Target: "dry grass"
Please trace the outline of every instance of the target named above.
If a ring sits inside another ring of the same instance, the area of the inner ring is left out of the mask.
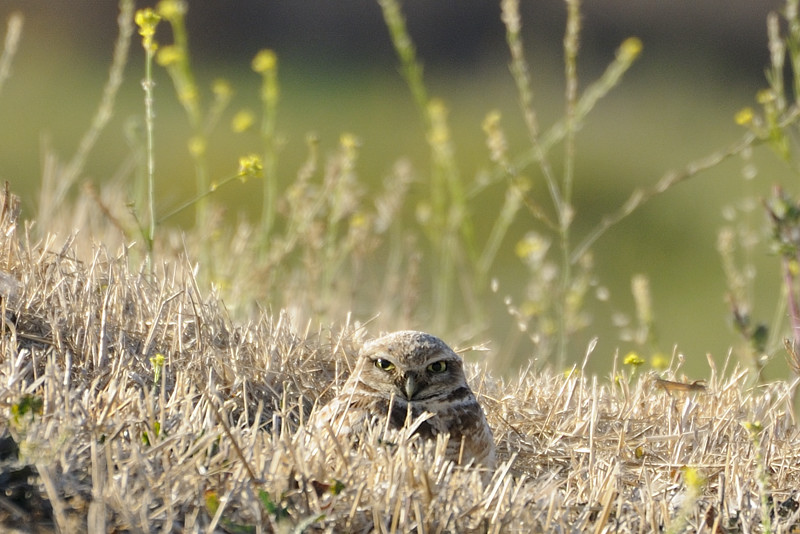
[[[0,353],[0,458],[0,517],[3,527],[28,531],[351,532],[640,532],[671,531],[738,532],[785,531],[799,522],[800,442],[790,402],[792,386],[782,383],[747,389],[745,373],[712,371],[705,387],[682,392],[650,377],[611,382],[575,372],[567,377],[546,372],[525,372],[506,382],[472,366],[469,379],[480,395],[498,444],[499,466],[493,474],[457,467],[441,459],[442,442],[409,447],[414,438],[388,443],[367,437],[357,448],[306,433],[301,424],[316,403],[326,401],[345,378],[359,346],[370,333],[349,325],[337,330],[298,331],[283,314],[260,313],[247,323],[232,320],[219,298],[202,294],[187,262],[176,258],[161,265],[154,274],[132,270],[129,255],[99,247],[81,254],[74,240],[32,242],[28,229],[16,220],[15,198],[3,196],[0,247],[0,292],[4,309]]]

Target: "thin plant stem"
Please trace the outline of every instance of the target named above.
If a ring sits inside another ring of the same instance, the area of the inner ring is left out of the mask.
[[[213,194],[219,188],[237,179],[242,179],[249,174],[246,172],[241,172],[227,177],[214,186],[211,187],[206,190],[199,193],[192,198],[184,202],[177,207],[165,214],[159,217],[154,224],[160,224],[188,208],[196,204],[203,199]]]
[[[403,16],[396,0],[377,0],[383,11],[383,16],[389,30],[392,41],[401,63],[402,73],[410,89],[427,130],[431,124],[426,110],[429,102],[428,94],[422,76],[423,68],[416,59],[416,51],[414,45],[409,36]]]
[[[502,18],[506,28],[506,38],[512,58],[510,68],[517,90],[520,101],[520,105],[530,140],[534,159],[538,163],[544,177],[554,206],[559,214],[563,213],[562,202],[562,195],[554,173],[547,157],[545,147],[541,144],[539,131],[538,120],[533,103],[533,91],[527,62],[525,58],[521,34],[521,23],[518,0],[503,0],[501,4],[502,8]]]
[[[263,113],[260,132],[264,149],[264,187],[262,204],[261,231],[262,249],[266,250],[272,233],[275,217],[278,187],[277,164],[277,142],[276,135],[277,113],[280,91],[278,80],[278,58],[273,50],[261,50],[253,60],[253,70],[262,75],[262,82],[260,98],[262,103]]]
[[[204,114],[202,110],[200,94],[191,65],[188,34],[185,19],[189,7],[187,2],[176,0],[172,2],[162,2],[157,5],[157,10],[170,24],[174,40],[172,45],[161,47],[157,59],[158,63],[165,67],[172,80],[179,101],[186,112],[192,131],[192,136],[189,140],[188,147],[195,169],[196,190],[199,199],[195,211],[195,223],[197,227],[206,229],[210,214],[207,199],[201,193],[209,190],[210,186],[208,171],[207,156],[208,135],[204,128]]]
[[[9,78],[11,70],[11,65],[16,54],[21,36],[24,22],[24,16],[19,12],[14,12],[9,16],[4,44],[3,52],[0,56],[0,93],[6,81]]]
[[[798,301],[796,277],[793,273],[792,264],[800,261],[800,254],[795,254],[795,258],[787,258],[785,256],[782,260],[782,267],[784,278],[784,282],[791,329],[792,333],[791,337],[794,347],[800,347],[800,303]]]
[[[577,253],[572,251],[571,229],[575,214],[572,202],[576,155],[576,136],[585,118],[599,100],[615,86],[641,52],[641,42],[636,38],[629,38],[620,45],[615,59],[606,69],[601,77],[579,95],[577,65],[581,26],[581,0],[566,0],[567,18],[564,40],[565,116],[542,135],[534,103],[534,91],[529,67],[526,61],[521,33],[522,25],[519,9],[519,0],[501,0],[502,19],[506,29],[506,38],[511,57],[510,70],[516,86],[522,114],[528,133],[531,148],[508,164],[499,165],[489,179],[478,182],[469,193],[469,197],[474,198],[490,185],[505,178],[508,174],[517,175],[532,164],[537,166],[547,187],[555,216],[553,220],[535,203],[524,194],[523,199],[533,216],[553,231],[558,242],[558,273],[553,293],[552,305],[554,316],[557,365],[562,366],[567,357],[570,330],[575,328],[578,309],[570,303],[584,293],[585,282],[574,277],[573,266],[584,258],[588,247]],[[563,141],[563,172],[558,177],[551,164],[549,152],[553,146]]]
[[[763,142],[753,132],[747,132],[737,141],[725,148],[688,164],[682,169],[666,173],[655,184],[648,188],[637,188],[632,192],[627,201],[614,212],[604,216],[601,220],[573,251],[571,257],[571,263],[576,263],[606,231],[624,219],[654,197],[666,191],[675,185],[693,177],[703,171],[714,167],[733,156],[738,155],[744,150]],[[799,115],[796,109],[793,113],[795,118]]]
[[[139,29],[139,33],[142,37],[142,45],[145,52],[145,73],[142,85],[145,95],[145,131],[146,135],[145,144],[146,174],[148,194],[148,216],[149,224],[142,232],[147,251],[147,261],[152,272],[153,267],[152,256],[155,227],[154,175],[155,165],[153,135],[154,137],[154,84],[152,72],[152,66],[158,45],[154,38],[157,26],[161,20],[160,16],[150,8],[136,11],[135,21]]]
[[[798,0],[788,0],[786,6],[784,15],[788,23],[789,34],[787,40],[787,45],[790,51],[790,58],[792,63],[793,81],[793,88],[795,101],[800,100],[800,17],[798,17]]]
[[[570,256],[570,229],[574,214],[571,202],[576,148],[575,144],[576,128],[575,120],[576,116],[578,80],[577,73],[577,58],[579,46],[580,26],[580,0],[567,0],[567,15],[566,34],[564,40],[566,92],[565,97],[566,106],[565,117],[566,132],[565,137],[564,166],[562,185],[562,203],[559,207],[559,241],[561,253],[561,281],[559,294],[558,311],[559,329],[557,355],[557,366],[563,367],[567,357],[568,343],[568,331],[571,320],[567,304],[572,280]]]
[[[478,285],[482,285],[488,275],[489,270],[497,255],[503,240],[516,215],[523,203],[523,194],[515,183],[511,183],[507,189],[504,203],[490,233],[487,243],[478,261],[477,266],[478,275],[482,280]]]
[[[154,141],[154,124],[155,120],[154,107],[154,83],[152,75],[153,51],[147,49],[145,60],[145,77],[142,83],[145,94],[145,126],[146,138],[145,142],[148,214],[148,224],[145,237],[148,253],[152,253],[154,236],[156,223],[155,212],[154,176],[155,172]]]
[[[123,80],[124,69],[127,62],[131,36],[133,32],[133,16],[134,6],[132,0],[121,0],[119,6],[120,11],[118,21],[119,32],[116,41],[108,78],[104,87],[102,97],[88,129],[83,135],[73,156],[58,175],[58,179],[53,181],[52,186],[46,195],[42,195],[39,210],[40,214],[51,214],[54,208],[61,205],[68,192],[83,169],[90,152],[94,147],[102,131],[107,125],[113,113],[117,94]]]
[[[115,45],[113,57],[107,82],[104,88],[101,101],[92,120],[90,127],[82,137],[76,152],[64,171],[62,179],[67,183],[67,188],[72,184],[84,165],[89,153],[94,146],[100,134],[109,121],[112,115],[117,94],[123,80],[123,75],[129,52],[130,43],[134,28],[133,20],[134,4],[133,0],[121,0],[119,4],[120,12],[118,18],[119,33]]]
[[[579,48],[580,26],[580,0],[567,0],[567,7],[568,13],[565,38],[564,39],[566,88],[565,99],[566,104],[565,123],[566,127],[563,184],[563,199],[568,206],[571,200],[574,176],[576,124],[578,93],[577,58]],[[569,226],[569,212],[561,215],[567,219],[562,222],[562,226]]]
[[[580,95],[574,109],[574,119],[575,129],[579,130],[583,122],[596,105],[598,101],[608,94],[619,82],[641,52],[642,45],[640,40],[636,38],[629,38],[621,44],[617,52],[615,60],[609,65],[599,79],[590,84]],[[531,165],[540,161],[541,154],[547,154],[553,146],[564,140],[567,131],[566,120],[562,118],[550,127],[541,137],[539,141],[541,153],[534,147],[518,156],[511,162],[510,167],[519,172]],[[488,180],[481,181],[470,191],[468,196],[472,198],[476,196],[488,186],[505,179],[505,170],[501,168],[496,170]]]
[[[465,266],[464,261],[471,260],[473,265],[479,260],[474,245],[474,233],[467,207],[467,198],[455,158],[455,152],[443,102],[429,96],[423,78],[423,67],[417,59],[415,47],[409,35],[399,3],[395,0],[378,0],[395,49],[401,64],[401,70],[422,118],[431,152],[432,172],[430,183],[431,220],[427,224],[428,236],[436,249],[439,263],[435,269],[434,296],[434,315],[438,321],[445,321],[450,315],[451,296],[458,269]],[[463,297],[468,300],[469,294]]]
[[[571,204],[571,196],[574,173],[576,121],[578,102],[577,56],[579,44],[580,20],[580,0],[568,0],[568,18],[564,43],[565,57],[566,99],[564,172],[560,185],[540,141],[538,121],[533,102],[533,93],[528,64],[525,58],[521,35],[521,23],[518,0],[503,0],[502,5],[502,17],[506,27],[506,37],[512,59],[510,68],[515,82],[534,157],[545,179],[558,220],[558,231],[561,265],[556,311],[558,325],[557,358],[560,367],[566,359],[570,319],[567,301],[569,297],[571,282],[570,241],[570,229],[574,214]]]

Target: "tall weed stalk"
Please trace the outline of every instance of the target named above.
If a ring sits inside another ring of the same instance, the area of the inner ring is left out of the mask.
[[[800,375],[800,281],[800,236],[800,203],[781,185],[775,185],[770,195],[763,195],[763,204],[770,236],[769,246],[780,259],[780,277],[784,295],[776,300],[776,310],[771,321],[757,322],[752,313],[753,303],[746,295],[751,294],[755,272],[744,283],[738,273],[731,252],[733,247],[730,229],[722,231],[720,249],[727,274],[732,321],[736,329],[747,343],[747,360],[759,379],[763,378],[763,369],[773,353],[786,349],[790,367],[796,375]],[[747,130],[741,142],[745,146],[741,151],[746,157],[745,178],[753,178],[757,173],[757,167],[749,162],[751,147],[765,144],[776,157],[786,164],[793,182],[800,174],[797,139],[800,116],[800,15],[798,11],[798,0],[786,0],[781,13],[771,12],[766,20],[770,57],[770,63],[766,71],[767,87],[756,94],[757,110],[752,107],[744,107],[735,116],[735,121]],[[746,249],[748,241],[740,238],[740,247]]]
[[[436,258],[431,286],[433,297],[433,324],[440,330],[452,326],[448,320],[456,306],[468,306],[473,319],[479,314],[471,279],[463,280],[460,274],[470,272],[476,260],[474,233],[467,203],[467,198],[463,180],[456,161],[455,148],[448,123],[446,103],[439,99],[430,97],[424,82],[422,66],[418,60],[413,42],[409,34],[399,3],[395,0],[378,0],[395,49],[401,64],[401,70],[419,111],[424,125],[431,158],[431,173],[428,185],[430,202],[418,207],[418,217],[431,244]],[[454,297],[455,284],[460,281],[464,301],[457,303]]]

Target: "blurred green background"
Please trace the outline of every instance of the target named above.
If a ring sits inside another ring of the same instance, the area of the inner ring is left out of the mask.
[[[638,36],[644,43],[643,54],[615,91],[598,105],[579,134],[575,190],[576,242],[607,213],[616,210],[637,186],[649,186],[667,172],[729,145],[744,133],[732,118],[765,85],[763,73],[768,61],[766,14],[781,7],[781,2],[740,0],[645,2],[598,0],[584,6],[579,77],[582,89],[602,72],[625,37]],[[341,132],[354,133],[362,142],[357,170],[362,181],[376,189],[398,159],[406,156],[417,169],[427,169],[429,155],[421,122],[402,77],[377,3],[364,0],[341,2],[299,0],[190,2],[188,25],[198,83],[207,89],[214,78],[228,77],[237,92],[222,125],[242,106],[257,112],[259,78],[250,71],[250,60],[261,47],[277,51],[281,89],[278,130],[285,141],[278,171],[290,181],[306,156],[305,135],[313,131],[319,136],[323,153],[335,150]],[[698,374],[707,374],[706,352],[720,361],[739,340],[730,325],[725,282],[715,244],[726,207],[765,197],[775,182],[794,190],[795,178],[763,147],[752,153],[758,172],[752,180],[742,178],[743,161],[737,157],[662,194],[606,233],[594,246],[598,279],[611,295],[607,301],[590,303],[594,321],[571,346],[577,362],[590,338],[600,338],[591,368],[604,373],[617,346],[624,353],[631,348],[613,324],[615,313],[633,314],[630,277],[641,272],[650,278],[659,345],[669,355],[676,344]],[[27,217],[35,214],[45,146],[68,158],[87,126],[100,98],[116,36],[116,2],[5,0],[0,6],[2,21],[14,10],[25,14],[25,29],[11,77],[0,95],[0,175],[22,197]],[[447,102],[461,172],[467,181],[490,165],[481,123],[488,111],[500,109],[512,155],[526,149],[527,139],[518,109],[498,1],[435,2],[416,0],[403,3],[431,93]],[[563,114],[562,42],[565,16],[563,1],[543,0],[523,4],[523,29],[541,124],[548,126]],[[193,195],[194,175],[185,143],[190,130],[164,72],[157,68],[156,121],[158,206],[165,211]],[[143,117],[141,46],[135,38],[118,107],[87,166],[84,178],[100,184],[118,172],[128,152],[126,125]],[[232,174],[239,155],[260,150],[256,134],[235,135],[225,126],[215,134],[209,154],[213,179]],[[762,245],[752,259],[757,268],[755,318],[769,323],[780,297],[778,260]],[[219,192],[232,218],[241,213],[256,219],[261,199],[260,184],[251,181]],[[493,269],[501,283],[493,308],[504,315],[503,295],[519,292],[526,273],[518,258],[507,251]],[[501,186],[472,211],[477,228],[487,227],[504,192]],[[537,222],[523,213],[503,247],[507,250]],[[501,345],[508,328],[489,334],[490,346]],[[517,362],[531,358],[530,347],[518,346]],[[761,229],[765,217],[756,205],[752,222]],[[784,366],[777,346],[773,347],[777,366]],[[176,222],[190,223],[190,213]]]

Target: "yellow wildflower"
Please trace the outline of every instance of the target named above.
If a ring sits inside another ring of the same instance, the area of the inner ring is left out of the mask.
[[[773,102],[776,98],[775,92],[770,89],[762,89],[756,94],[756,98],[757,102],[763,105]]]
[[[263,170],[263,164],[260,157],[254,154],[240,157],[239,162],[239,175],[243,178],[250,176],[260,176]]]
[[[637,367],[645,363],[645,360],[637,353],[632,351],[627,354],[623,360],[623,364],[632,366]]]
[[[258,73],[262,73],[273,70],[277,67],[277,55],[273,50],[265,49],[257,53],[252,62],[252,69]]]
[[[218,78],[213,81],[212,86],[212,91],[217,98],[227,100],[232,96],[233,92],[232,86],[228,80],[222,78]]]
[[[160,49],[156,57],[156,61],[160,66],[165,67],[177,64],[184,59],[184,51],[174,45],[168,45]]]
[[[181,18],[187,13],[187,6],[186,2],[179,0],[163,0],[158,3],[156,8],[159,15],[168,20],[173,21]]]
[[[628,61],[633,61],[639,56],[643,48],[642,41],[636,37],[629,37],[619,47],[617,55],[622,59]]]
[[[661,371],[665,370],[669,366],[670,360],[666,355],[661,352],[657,352],[651,356],[650,364],[652,368],[656,370]]]
[[[142,36],[142,40],[143,46],[148,52],[153,53],[157,47],[157,46],[153,39],[155,34],[156,28],[161,19],[161,17],[154,11],[150,8],[145,8],[147,9],[138,10],[135,15],[135,22],[139,29],[138,33]]]
[[[251,128],[255,121],[253,113],[250,110],[244,109],[237,112],[232,119],[231,126],[232,131],[236,133],[241,133],[246,131]]]
[[[206,141],[200,136],[193,136],[188,143],[188,148],[190,153],[195,157],[200,156],[204,154],[206,150]]]
[[[745,107],[737,112],[734,117],[736,124],[743,126],[747,125],[752,123],[754,118],[754,113],[753,109],[749,107]]]

